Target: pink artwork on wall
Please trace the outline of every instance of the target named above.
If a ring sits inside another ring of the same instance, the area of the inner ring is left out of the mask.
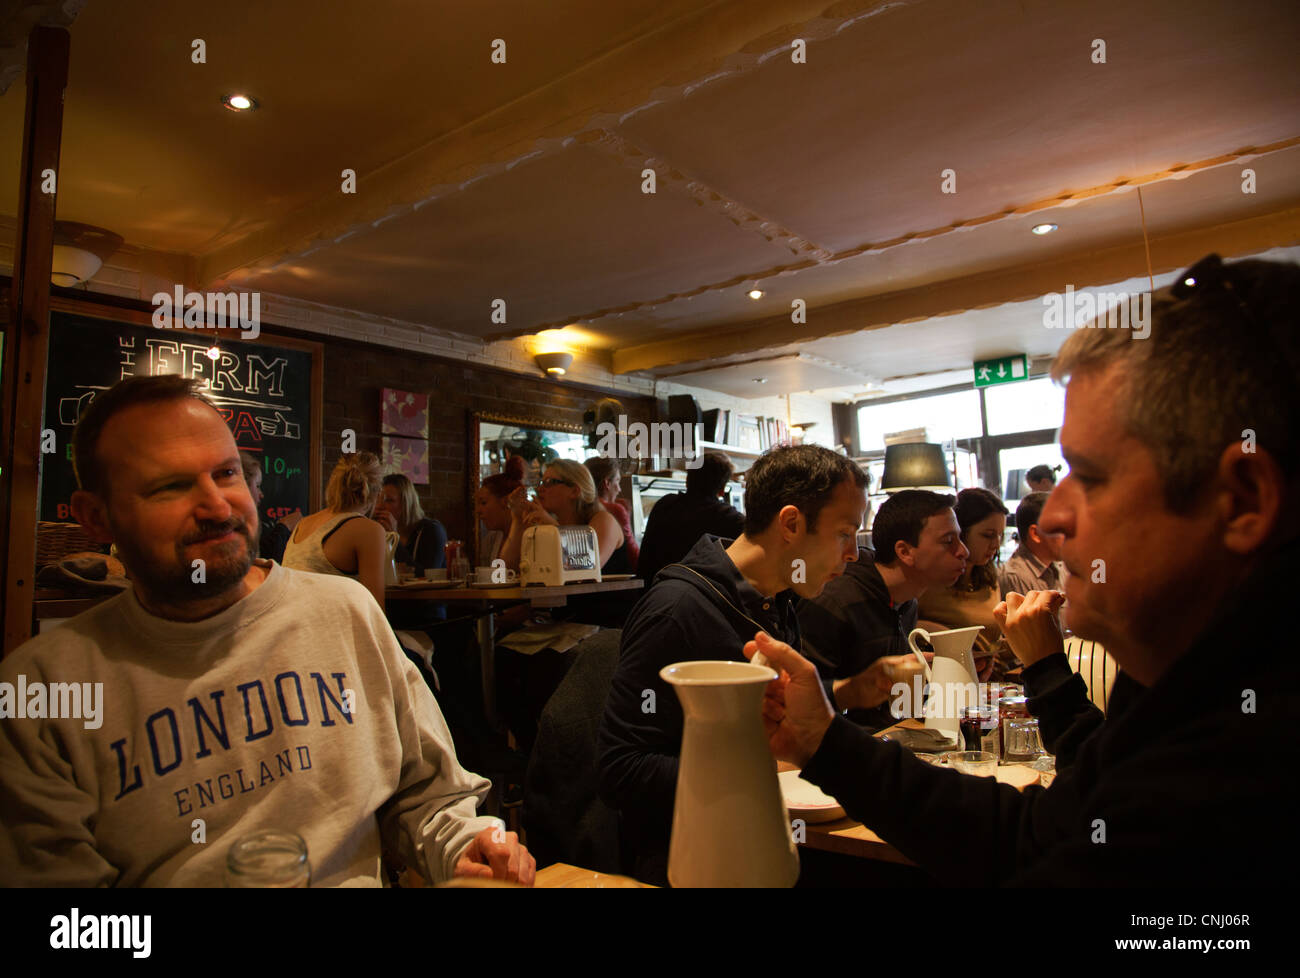
[[[381,440],[381,465],[386,473],[400,473],[406,475],[415,485],[427,485],[429,481],[428,442],[423,439],[396,437],[384,435]]]
[[[427,394],[419,394],[411,392],[384,388],[381,392],[381,435],[399,435],[411,438],[428,439],[429,404]]]

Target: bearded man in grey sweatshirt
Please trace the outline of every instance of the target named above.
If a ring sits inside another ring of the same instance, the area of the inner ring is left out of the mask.
[[[73,513],[99,540],[115,543],[134,587],[19,647],[0,664],[0,689],[32,690],[22,710],[0,709],[0,884],[59,886],[140,885],[221,886],[227,852],[236,839],[262,829],[290,829],[306,841],[314,885],[378,885],[383,850],[436,883],[457,875],[492,876],[531,885],[536,863],[497,819],[475,815],[490,783],[460,767],[441,711],[367,590],[354,580],[286,569],[256,558],[257,513],[242,476],[235,440],[217,409],[183,376],[131,377],[96,397],[76,427],[73,450],[80,488],[72,498]],[[72,682],[103,692],[94,723],[52,707],[43,690]]]

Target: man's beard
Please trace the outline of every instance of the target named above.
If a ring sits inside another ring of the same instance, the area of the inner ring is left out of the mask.
[[[181,606],[218,597],[239,584],[249,572],[255,551],[249,527],[243,519],[232,515],[226,522],[201,521],[194,532],[177,541],[175,548],[175,565],[159,566],[129,538],[115,534],[117,548],[135,588],[144,594],[151,603]],[[203,558],[202,574],[185,555],[187,546],[231,532],[236,534],[236,538],[212,550],[207,558]]]

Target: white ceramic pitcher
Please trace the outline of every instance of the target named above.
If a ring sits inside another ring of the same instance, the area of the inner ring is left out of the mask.
[[[385,587],[397,587],[398,581],[395,558],[397,548],[400,542],[400,536],[395,532],[387,532],[386,537],[386,555],[384,571],[385,575]]]
[[[685,717],[667,874],[673,887],[789,887],[799,878],[799,860],[760,713],[765,686],[777,676],[769,667],[731,661],[696,661],[670,665],[661,670],[660,677],[676,689]]]
[[[923,711],[926,727],[941,730],[960,744],[960,716],[955,704],[979,706],[978,685],[979,681],[972,650],[975,639],[982,626],[973,626],[959,629],[931,632],[915,627],[908,635],[908,645],[925,668],[925,680],[931,687]],[[918,635],[926,640],[934,650],[933,667],[927,662],[915,643]]]

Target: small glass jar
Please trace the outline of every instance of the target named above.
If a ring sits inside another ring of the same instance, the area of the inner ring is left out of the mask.
[[[1005,763],[1006,757],[1006,724],[1009,719],[1027,718],[1031,716],[1027,706],[1027,697],[1020,695],[1014,696],[1002,696],[998,702],[998,725],[999,729],[998,754]]]
[[[228,851],[226,863],[226,886],[231,888],[306,888],[310,886],[311,871],[306,842],[297,834],[288,830],[267,829],[244,835],[234,842]]]

